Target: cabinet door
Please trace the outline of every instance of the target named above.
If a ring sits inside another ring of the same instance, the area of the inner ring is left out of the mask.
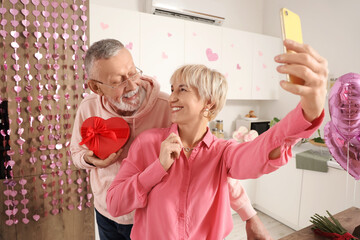
[[[354,201],[354,187],[355,183],[354,179],[343,170],[333,168],[329,168],[329,172],[325,173],[310,171],[304,171],[303,182],[302,198],[301,202],[299,224],[301,228],[305,227],[310,225],[310,217],[317,213],[322,216],[327,216],[326,209],[332,214],[335,214],[348,208],[357,205]],[[355,193],[359,196],[359,192]],[[358,197],[356,201],[359,201]]]
[[[223,59],[222,64],[222,71],[226,77],[228,81],[229,89],[228,87],[227,99],[251,99],[252,89],[252,75],[253,67],[252,69],[253,59],[253,34],[233,29],[223,28],[222,41],[222,55]]]
[[[282,52],[282,41],[278,38],[262,35],[254,34],[253,62],[253,73],[252,96],[253,99],[277,99],[278,97],[280,74],[275,70],[278,65],[274,60],[274,57]]]
[[[174,71],[179,67],[184,64],[184,21],[179,19],[152,15],[148,14],[141,14],[141,25],[140,29],[141,35],[141,67],[145,74],[154,77],[160,84],[161,90],[170,94],[171,92],[170,79]]]
[[[257,180],[256,191],[256,197],[255,204],[256,208],[292,228],[297,230],[299,229],[298,224],[302,178],[303,170],[296,169],[294,157],[289,162],[289,163],[272,173],[262,176]]]
[[[122,10],[118,8],[113,8],[95,4],[90,4],[90,14],[91,18],[90,25],[90,44],[91,44],[102,39],[111,38],[116,39],[122,42],[132,55],[135,65],[139,66],[140,46],[140,36],[139,32],[140,26],[140,16],[138,12],[132,11]],[[98,14],[100,13],[107,13],[105,14]]]
[[[222,28],[205,24],[188,21],[185,21],[185,64],[203,64],[210,68],[215,69],[221,72],[221,62],[222,58],[221,54]]]

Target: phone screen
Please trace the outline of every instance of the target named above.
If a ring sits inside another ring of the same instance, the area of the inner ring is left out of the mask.
[[[300,17],[295,13],[283,7],[280,11],[281,22],[282,30],[282,34],[283,40],[288,39],[301,43],[303,43],[303,42]],[[289,77],[288,75],[288,80],[293,83],[303,85],[305,81],[295,76],[290,75]],[[287,51],[286,48],[285,51]]]

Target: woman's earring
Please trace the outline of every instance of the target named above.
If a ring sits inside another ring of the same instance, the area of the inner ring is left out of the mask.
[[[205,110],[204,108],[203,116],[206,118],[210,117],[209,116],[209,110],[207,107]]]

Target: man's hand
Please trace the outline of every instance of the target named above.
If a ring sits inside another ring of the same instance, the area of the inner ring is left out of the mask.
[[[89,164],[99,168],[105,168],[111,165],[117,161],[123,150],[124,149],[120,149],[117,153],[113,153],[107,158],[103,160],[95,156],[92,151],[89,150],[85,153],[84,158],[85,162],[86,162]]]
[[[250,240],[273,240],[273,239],[268,232],[264,226],[260,219],[257,215],[254,215],[253,217],[246,221],[246,227],[247,239]]]

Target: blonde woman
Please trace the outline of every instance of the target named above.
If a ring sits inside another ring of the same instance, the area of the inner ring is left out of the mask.
[[[230,233],[232,226],[227,177],[238,179],[256,178],[279,168],[291,158],[291,147],[301,138],[308,138],[320,125],[324,117],[323,108],[326,94],[325,85],[327,74],[327,63],[311,47],[290,42],[285,42],[288,48],[295,51],[294,55],[284,54],[274,59],[281,63],[292,63],[279,67],[278,72],[295,74],[305,80],[305,86],[296,86],[282,81],[281,85],[284,89],[302,96],[300,104],[276,125],[253,141],[239,144],[234,141],[219,140],[209,132],[208,122],[214,118],[224,105],[226,97],[227,83],[223,75],[202,65],[187,65],[176,70],[171,79],[172,91],[169,101],[172,110],[171,119],[173,124],[168,128],[148,130],[139,135],[132,144],[127,157],[122,163],[122,167],[109,189],[107,195],[108,211],[114,216],[123,215],[136,209],[133,229],[131,235],[132,240],[152,240],[191,239],[195,240],[212,239],[216,240],[223,239]]]

